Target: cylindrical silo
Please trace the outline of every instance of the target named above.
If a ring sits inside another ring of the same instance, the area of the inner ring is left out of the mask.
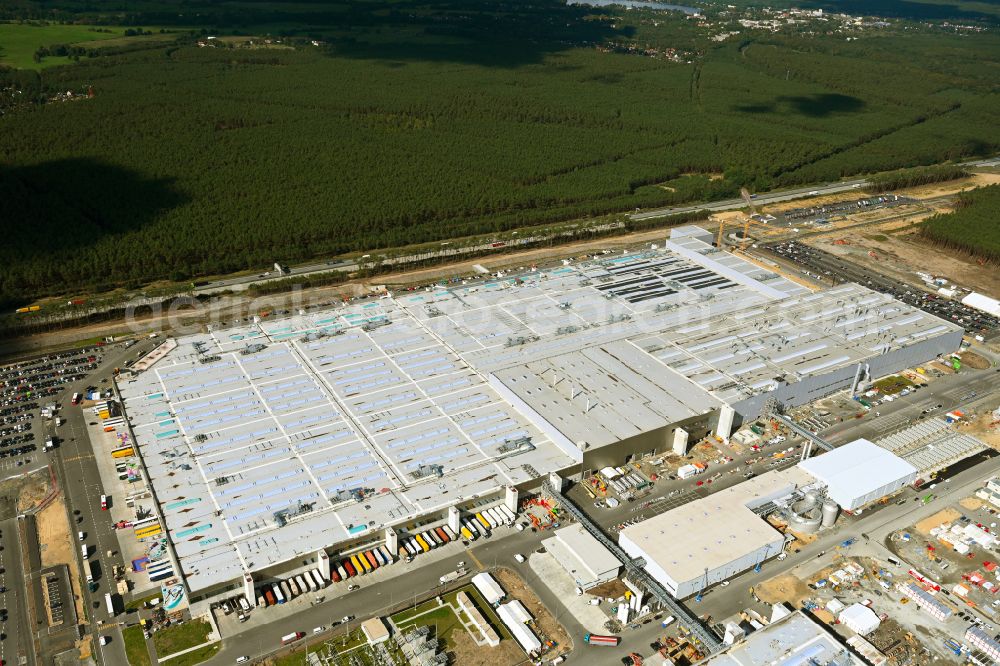
[[[838,516],[839,508],[838,504],[833,500],[828,498],[823,502],[822,509],[822,527],[827,528],[832,527],[835,523]]]

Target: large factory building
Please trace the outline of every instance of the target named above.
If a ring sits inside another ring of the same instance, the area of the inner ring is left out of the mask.
[[[382,540],[390,526],[403,536],[420,526],[442,524],[456,508],[465,513],[535,489],[550,471],[572,477],[648,453],[680,450],[712,431],[727,437],[736,423],[757,417],[768,396],[793,406],[957,349],[963,330],[886,296],[852,284],[814,292],[711,245],[703,229],[687,227],[674,231],[663,247],[500,277],[489,276],[179,338],[157,359],[118,384],[121,398],[171,542],[170,555],[194,602],[240,587],[248,574],[260,581]]]

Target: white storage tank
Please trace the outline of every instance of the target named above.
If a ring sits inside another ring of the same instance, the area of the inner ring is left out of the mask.
[[[827,528],[832,527],[835,523],[837,519],[839,511],[839,507],[836,502],[828,498],[823,502],[822,509],[822,527]]]

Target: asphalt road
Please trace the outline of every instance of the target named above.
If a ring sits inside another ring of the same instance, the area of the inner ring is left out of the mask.
[[[879,438],[913,424],[922,418],[942,417],[951,410],[962,407],[992,393],[1000,382],[1000,375],[993,368],[979,371],[966,371],[953,375],[946,375],[936,378],[919,391],[872,408],[880,413],[880,417],[874,417],[871,412],[861,419],[847,419],[819,433],[820,437],[834,444],[850,442],[860,437]],[[923,410],[936,407],[939,403],[943,407],[922,415]]]
[[[147,350],[155,344],[146,340],[126,350],[120,347],[106,348],[103,361],[95,372],[79,382],[67,385],[55,401],[62,405],[60,416],[66,421],[57,429],[60,445],[51,453],[57,478],[65,499],[72,538],[79,571],[86,572],[87,567],[99,566],[98,588],[92,593],[88,590],[84,573],[80,577],[88,632],[92,635],[94,652],[100,664],[127,664],[119,627],[115,624],[100,628],[108,619],[104,595],[109,592],[114,593],[113,565],[124,565],[119,549],[118,541],[108,513],[100,509],[100,496],[104,491],[87,430],[88,419],[94,420],[88,409],[69,405],[69,396],[89,385],[100,386],[102,390],[110,387],[110,383],[100,383],[100,379],[110,376],[113,368],[121,366],[127,358],[134,356],[139,349]],[[85,543],[89,546],[89,559],[83,561],[77,534],[80,530],[86,533]],[[108,646],[100,647],[98,639],[100,635],[107,635],[111,640]],[[114,557],[107,557],[107,551],[115,551]],[[123,616],[119,615],[114,622],[121,621]]]
[[[16,517],[0,522],[3,538],[0,542],[4,547],[0,554],[0,566],[4,571],[0,576],[0,584],[8,589],[0,595],[0,607],[8,611],[8,619],[0,628],[4,636],[0,644],[0,659],[9,663],[20,663],[20,658],[25,658],[27,666],[33,666],[35,659],[31,628],[27,612],[25,596],[26,584],[20,556],[21,548],[18,533]]]
[[[792,200],[799,198],[824,195],[860,189],[869,183],[863,178],[840,182],[758,194],[753,200],[754,206],[759,206]],[[629,216],[633,221],[645,220],[704,210],[714,212],[746,208],[746,202],[741,198],[730,199],[697,205],[665,208],[635,213]]]

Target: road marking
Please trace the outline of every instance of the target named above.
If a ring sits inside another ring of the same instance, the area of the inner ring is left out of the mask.
[[[485,570],[484,566],[471,549],[469,549],[468,552],[469,555],[476,565],[479,570]]]

